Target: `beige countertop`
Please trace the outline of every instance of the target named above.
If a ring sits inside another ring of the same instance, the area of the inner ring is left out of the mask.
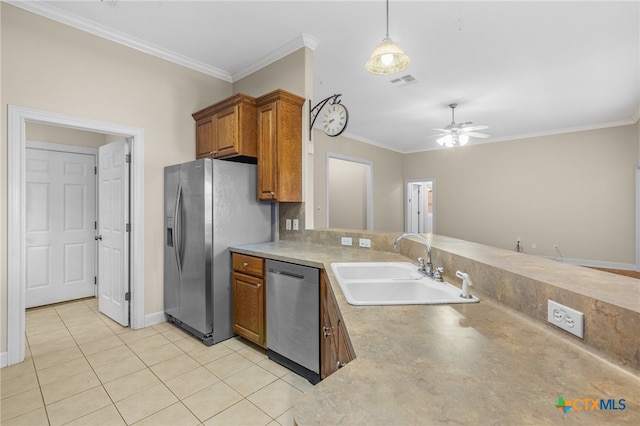
[[[547,327],[516,314],[480,295],[481,303],[457,305],[356,306],[347,304],[330,268],[331,262],[366,261],[412,261],[396,253],[281,241],[231,248],[236,252],[325,269],[337,301],[356,355],[354,360],[299,398],[294,407],[294,416],[298,425],[365,424],[369,425],[414,424],[557,424],[640,424],[640,379],[552,332]],[[625,399],[625,410],[581,410],[585,400],[613,399],[620,409],[619,399]],[[577,402],[577,407],[565,413],[555,407],[559,397]]]

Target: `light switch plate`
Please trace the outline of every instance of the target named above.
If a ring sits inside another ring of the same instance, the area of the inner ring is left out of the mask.
[[[342,237],[341,240],[341,245],[346,246],[352,246],[352,238],[350,237]]]
[[[365,248],[371,248],[371,241],[370,239],[360,238],[359,241],[359,246]]]
[[[286,219],[285,222],[285,229],[287,230],[291,230],[292,228],[292,223],[291,219]]]

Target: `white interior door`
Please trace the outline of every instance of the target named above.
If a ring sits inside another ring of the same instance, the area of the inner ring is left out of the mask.
[[[405,232],[434,233],[434,220],[433,205],[434,181],[410,181],[406,182],[406,189],[405,194],[406,200]]]
[[[99,311],[126,327],[129,323],[129,303],[128,299],[129,285],[129,232],[127,228],[129,223],[129,168],[126,160],[128,151],[128,142],[124,139],[99,147],[98,175],[99,185],[98,218],[98,244],[99,248],[98,261],[98,287]]]
[[[92,296],[95,294],[94,278],[95,274],[95,232],[96,206],[95,155],[28,148],[25,153],[26,205],[26,225],[25,244],[26,276],[25,304],[26,308]]]

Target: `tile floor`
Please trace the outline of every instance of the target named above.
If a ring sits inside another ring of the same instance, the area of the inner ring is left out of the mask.
[[[1,369],[1,413],[0,422],[3,426],[16,425],[212,425],[293,425],[292,406],[296,399],[312,386],[309,382],[269,359],[264,350],[240,338],[233,338],[209,347],[170,324],[165,323],[135,331],[121,326],[98,312],[97,300],[92,298],[62,304],[26,310],[26,357],[23,363]]]

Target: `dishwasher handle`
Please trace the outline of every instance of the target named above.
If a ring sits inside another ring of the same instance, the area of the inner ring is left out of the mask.
[[[281,275],[292,277],[298,279],[304,279],[305,277],[306,276],[282,270],[276,270],[271,268],[270,267],[269,272]]]

